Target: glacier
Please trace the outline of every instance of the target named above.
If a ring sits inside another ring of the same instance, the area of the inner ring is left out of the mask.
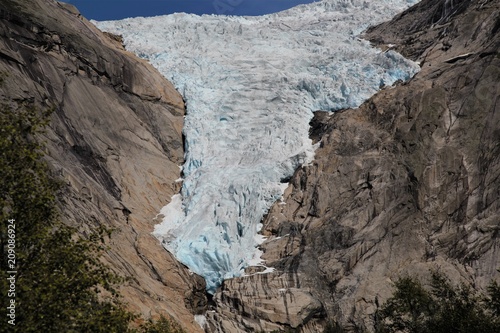
[[[418,0],[322,0],[273,14],[254,17],[241,17],[217,15],[197,15],[181,13],[147,18],[139,17],[116,21],[94,22],[100,29],[123,36],[126,48],[152,63],[184,95],[187,111],[183,132],[185,136],[185,163],[182,167],[183,181],[181,193],[173,197],[171,203],[162,209],[163,222],[155,227],[154,235],[159,238],[164,246],[193,271],[206,279],[208,292],[213,293],[223,280],[241,275],[247,265],[260,263],[258,246],[264,238],[258,235],[261,220],[272,204],[282,196],[287,180],[299,166],[312,162],[315,148],[309,138],[309,123],[315,110],[336,110],[358,106],[383,86],[392,84],[397,80],[409,80],[419,69],[418,65],[389,50],[383,52],[358,37],[367,27],[389,19]]]

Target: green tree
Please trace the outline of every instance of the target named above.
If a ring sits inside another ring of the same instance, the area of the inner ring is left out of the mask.
[[[499,308],[500,296],[500,289],[497,283],[493,282],[488,289],[488,295],[484,296],[476,292],[464,283],[454,287],[447,278],[438,272],[431,273],[430,289],[425,289],[419,280],[409,277],[400,278],[395,284],[395,293],[381,308],[377,313],[376,330],[380,333],[394,333],[398,332],[421,333],[490,333],[500,332]]]
[[[500,320],[500,286],[496,281],[492,281],[488,287],[488,295],[485,299],[487,306],[492,313],[492,315],[498,320],[496,321]]]
[[[395,284],[395,291],[393,297],[390,298],[383,307],[381,313],[381,317],[389,319],[384,327],[383,332],[398,332],[405,331],[418,333],[425,332],[426,323],[427,319],[432,311],[433,304],[432,299],[427,291],[422,286],[420,281],[407,277],[398,279]]]
[[[162,316],[159,320],[156,321],[148,320],[145,324],[141,325],[140,331],[144,333],[184,333],[181,327],[174,322]]]
[[[5,104],[0,106],[0,218],[1,224],[0,245],[3,254],[0,266],[0,289],[2,293],[2,309],[15,300],[15,325],[5,325],[6,319],[0,326],[0,332],[127,332],[129,323],[135,317],[123,308],[113,286],[121,280],[100,262],[99,258],[103,248],[95,238],[75,240],[76,232],[60,222],[56,207],[56,195],[60,184],[52,178],[47,164],[43,160],[43,145],[37,141],[48,121],[50,111],[43,112],[29,105],[21,105],[15,108]],[[8,295],[7,290],[13,286],[14,294]],[[15,235],[14,248],[12,242],[12,230]],[[13,275],[16,281],[8,280]],[[15,230],[8,225],[15,225]]]

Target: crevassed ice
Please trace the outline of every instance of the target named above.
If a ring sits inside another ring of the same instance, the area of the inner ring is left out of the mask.
[[[203,16],[181,14],[96,23],[101,29],[123,35],[127,49],[148,60],[175,84],[184,97],[187,107],[185,122],[186,151],[182,191],[161,211],[165,216],[163,223],[155,228],[155,234],[176,257],[193,271],[205,277],[208,291],[213,293],[223,279],[240,275],[249,262],[254,262],[260,221],[272,203],[282,195],[284,179],[292,175],[295,169],[313,158],[314,148],[308,136],[309,122],[314,110],[335,110],[359,105],[378,90],[381,85],[408,79],[418,71],[418,66],[394,52],[382,52],[357,37],[368,26],[388,19],[416,1],[396,0],[387,1],[325,0],[278,13],[257,17]]]

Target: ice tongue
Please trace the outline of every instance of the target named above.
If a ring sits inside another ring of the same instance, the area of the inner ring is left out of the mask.
[[[258,262],[257,244],[263,239],[255,237],[260,227],[260,221],[272,203],[281,197],[284,186],[281,181],[290,177],[298,166],[313,160],[314,148],[308,136],[309,122],[315,110],[334,110],[357,106],[383,86],[400,79],[407,80],[418,71],[418,66],[392,51],[383,52],[357,37],[367,26],[386,20],[416,1],[400,0],[356,1],[324,0],[274,14],[256,17],[204,16],[181,14],[96,23],[101,29],[122,35],[127,49],[148,60],[176,85],[185,98],[187,109],[184,128],[186,154],[183,169],[184,179],[181,195],[175,196],[170,204],[162,209],[165,219],[154,231],[165,247],[192,270],[206,278],[208,291],[213,293],[223,280],[240,275],[249,262]]]

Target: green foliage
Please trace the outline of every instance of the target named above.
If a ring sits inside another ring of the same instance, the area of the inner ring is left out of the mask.
[[[382,317],[390,318],[390,323],[387,327],[389,332],[397,332],[406,330],[410,332],[424,332],[425,323],[428,315],[432,310],[432,300],[430,296],[422,286],[420,282],[409,277],[405,277],[398,280],[395,284],[396,289],[392,298],[390,298],[384,306],[382,312]]]
[[[500,286],[496,281],[492,281],[488,287],[488,291],[489,297],[486,297],[485,301],[488,307],[495,317],[500,318]]]
[[[0,290],[2,290],[2,309],[6,309],[11,299],[15,299],[16,313],[15,326],[5,324],[5,318],[0,328],[0,332],[121,332],[128,332],[129,323],[135,316],[125,310],[121,304],[113,286],[121,280],[98,260],[102,249],[101,244],[94,239],[82,240],[73,240],[75,232],[59,221],[55,201],[59,184],[50,177],[49,169],[42,159],[43,155],[43,146],[34,138],[41,134],[48,121],[49,112],[41,112],[34,107],[24,106],[15,109],[7,105],[0,105],[0,219],[1,223],[0,246],[2,250],[2,259],[0,265]],[[9,219],[15,219],[15,269],[7,266],[8,235],[7,224]],[[15,297],[8,297],[6,292],[9,288],[7,271],[17,271],[15,285]],[[6,312],[1,315],[6,318]]]
[[[382,307],[376,316],[376,332],[381,333],[394,333],[398,332],[419,333],[493,333],[500,332],[500,318],[499,313],[500,289],[497,283],[493,282],[488,289],[488,296],[480,295],[464,284],[453,286],[448,279],[439,273],[433,271],[429,291],[423,287],[420,281],[409,277],[400,278],[395,284],[395,293]]]
[[[155,322],[151,320],[141,326],[140,331],[142,333],[185,333],[185,331],[178,325],[174,322],[162,316],[159,320]]]
[[[346,331],[342,326],[335,322],[336,323],[329,323],[325,328],[323,332],[324,333],[345,333]]]

